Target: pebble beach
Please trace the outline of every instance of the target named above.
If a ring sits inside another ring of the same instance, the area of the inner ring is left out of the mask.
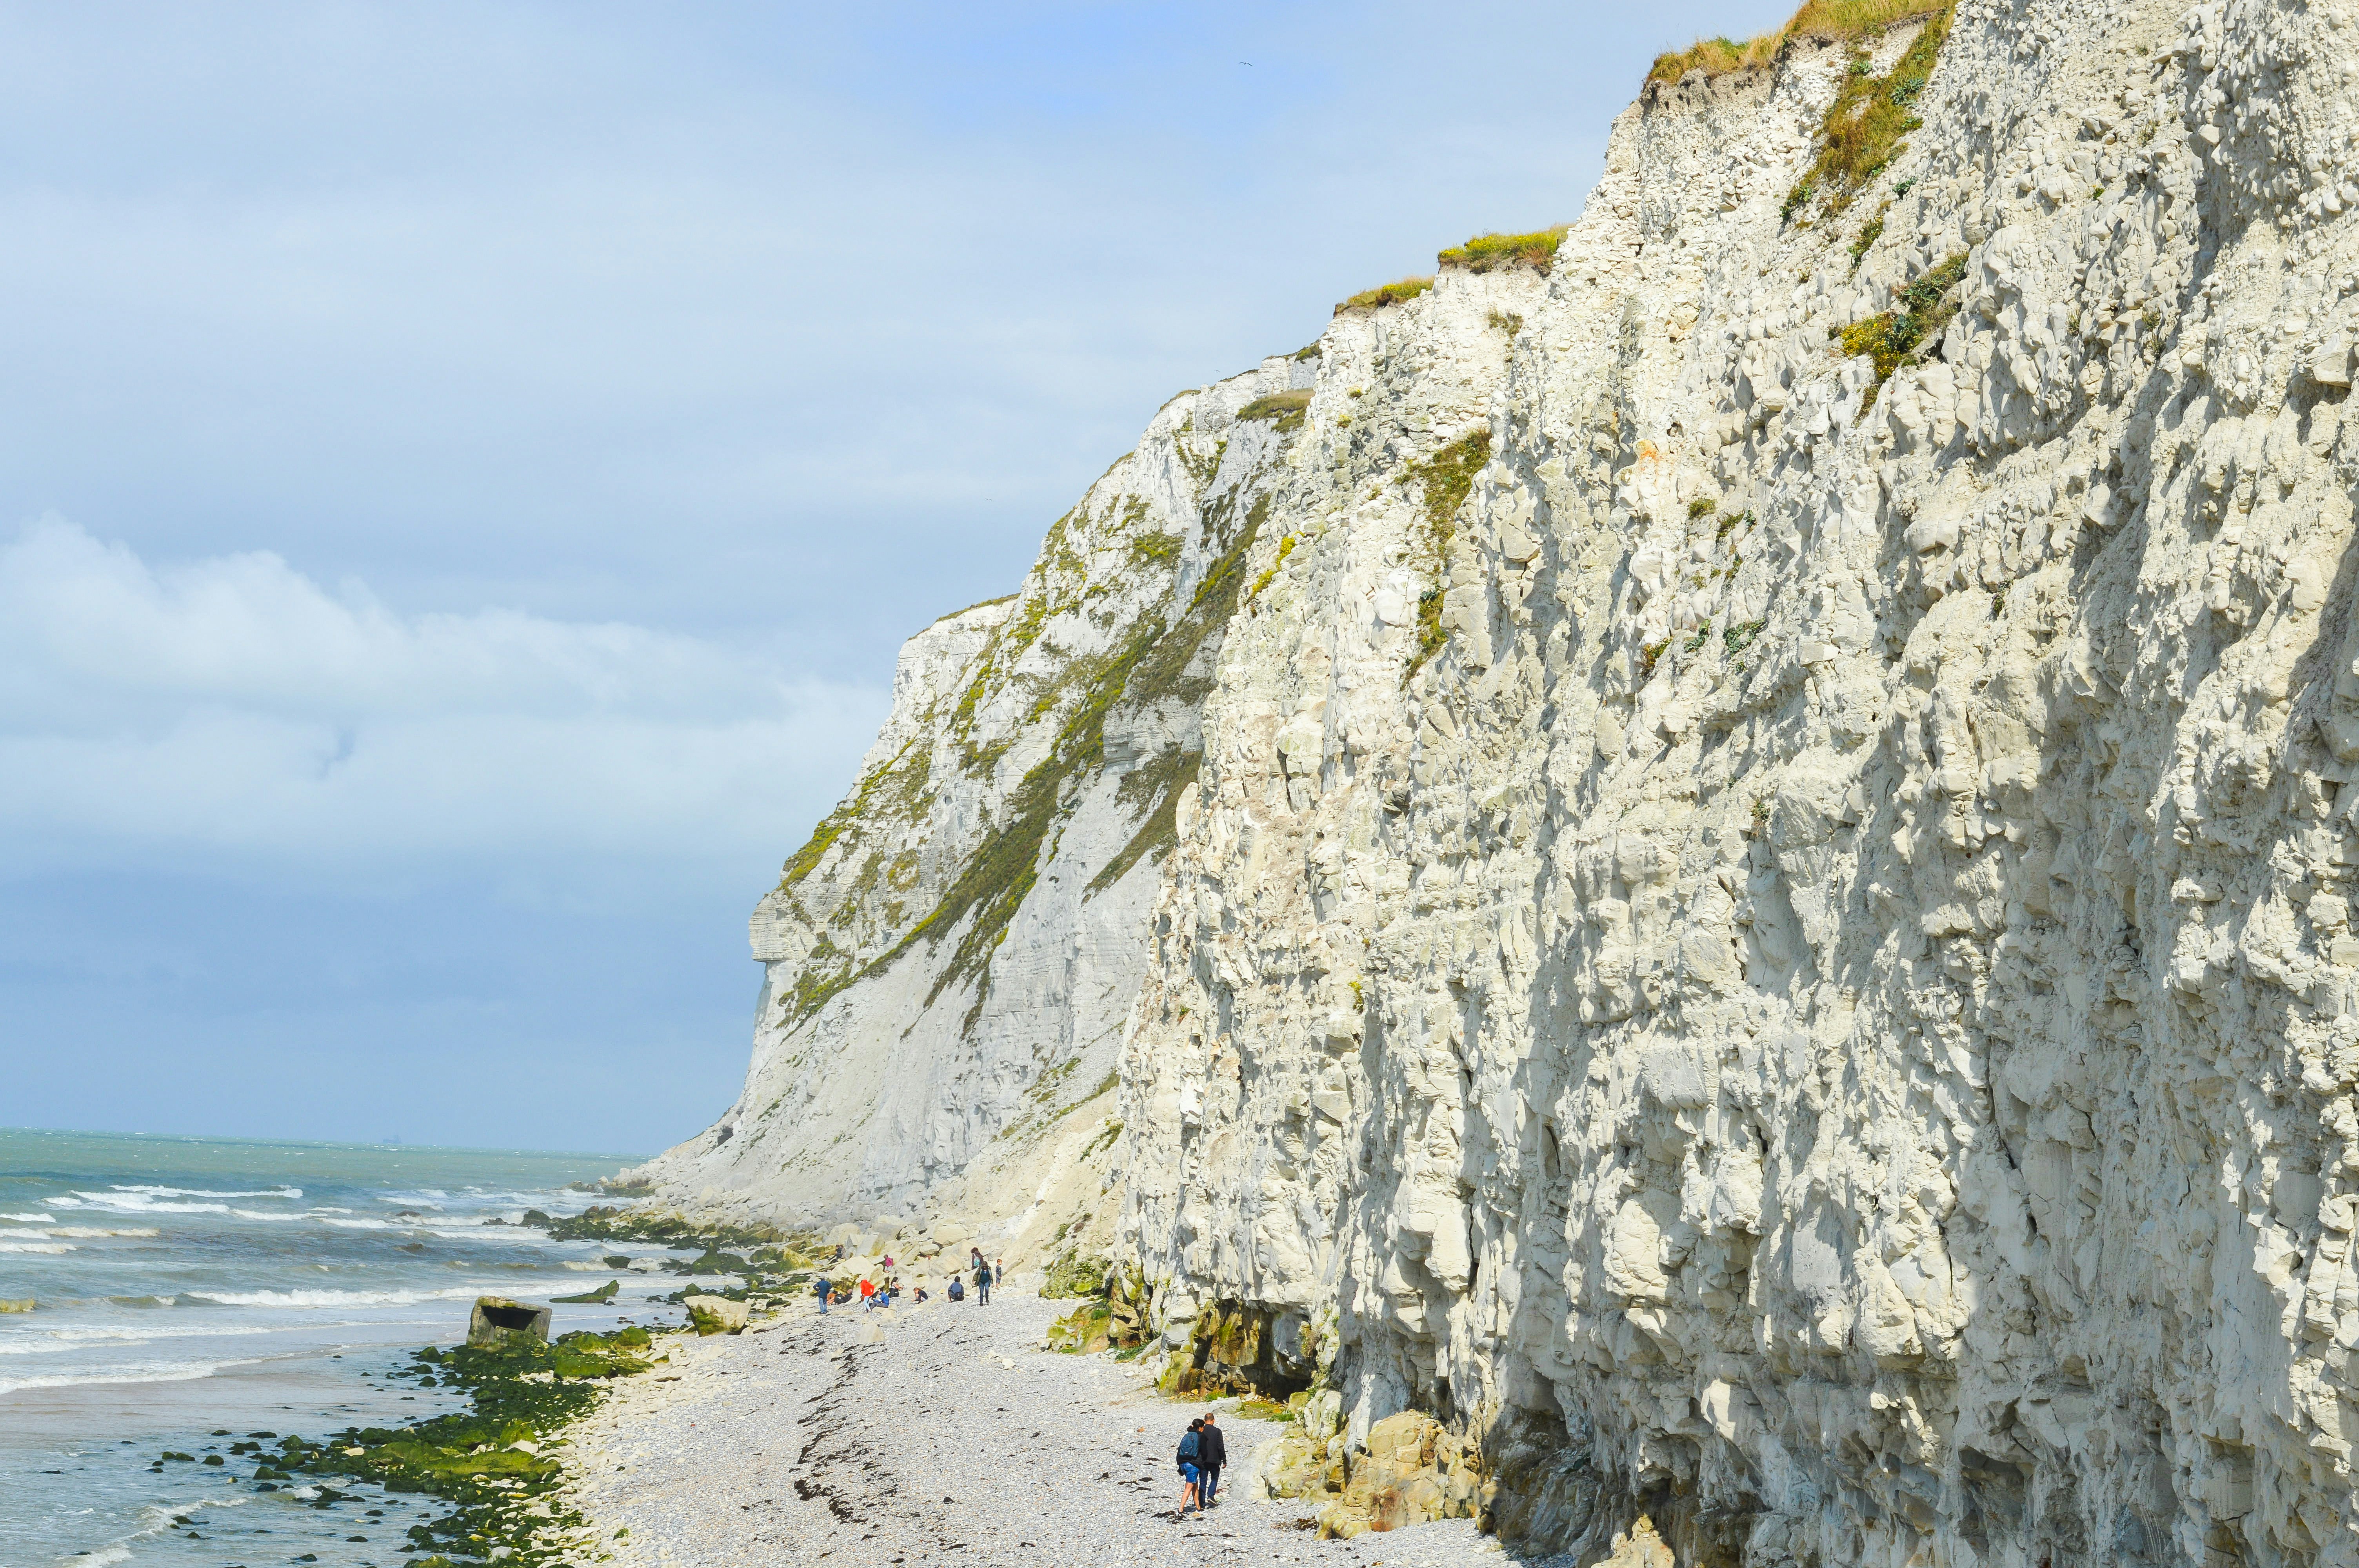
[[[596,1522],[596,1536],[625,1568],[733,1568],[769,1561],[870,1565],[1018,1562],[1035,1568],[1125,1568],[1129,1565],[1301,1563],[1347,1568],[1424,1568],[1522,1561],[1462,1520],[1326,1542],[1305,1528],[1310,1504],[1251,1497],[1251,1452],[1283,1429],[1233,1414],[1234,1400],[1215,1403],[1232,1457],[1218,1508],[1175,1520],[1178,1480],[1172,1454],[1190,1418],[1209,1407],[1160,1395],[1147,1365],[1044,1350],[1042,1334],[1072,1303],[1040,1299],[1020,1275],[990,1303],[932,1302],[871,1313],[801,1301],[741,1336],[675,1339],[656,1375],[618,1380],[607,1403],[571,1431],[576,1504]]]

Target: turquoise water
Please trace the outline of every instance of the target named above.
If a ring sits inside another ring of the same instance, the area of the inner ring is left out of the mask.
[[[610,1174],[633,1156],[136,1137],[0,1130],[0,1300],[35,1300],[31,1314],[0,1314],[0,1568],[110,1568],[114,1563],[263,1567],[311,1554],[319,1568],[395,1568],[407,1527],[438,1509],[431,1500],[361,1491],[353,1501],[325,1505],[310,1487],[260,1494],[232,1467],[150,1464],[166,1448],[203,1456],[256,1431],[318,1436],[347,1425],[394,1424],[447,1409],[444,1396],[385,1378],[417,1346],[462,1339],[473,1298],[491,1292],[533,1301],[590,1290],[618,1272],[599,1259],[621,1253],[650,1264],[669,1254],[641,1246],[560,1242],[514,1224],[528,1207],[566,1215],[593,1199],[571,1184]],[[677,1319],[679,1313],[647,1303],[680,1281],[621,1273],[626,1287],[614,1307],[557,1306],[556,1331]]]

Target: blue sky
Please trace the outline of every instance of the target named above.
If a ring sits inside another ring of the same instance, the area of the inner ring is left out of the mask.
[[[1428,266],[1441,244],[1574,216],[1652,54],[1702,34],[1765,29],[1786,7],[1752,4],[648,6],[568,5],[0,5],[0,1125],[654,1151],[699,1129],[735,1094],[758,973],[745,955],[745,914],[849,778],[885,706],[897,643],[939,613],[1014,588],[1046,527],[1170,395],[1311,341],[1343,295]]]

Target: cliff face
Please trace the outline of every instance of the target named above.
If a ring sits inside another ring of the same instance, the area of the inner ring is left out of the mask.
[[[1137,449],[1116,462],[1053,527],[1019,593],[945,617],[904,646],[891,713],[852,792],[790,860],[750,922],[754,956],[766,966],[752,1062],[743,1096],[708,1132],[631,1173],[717,1213],[833,1218],[893,1212],[988,1175],[974,1202],[1005,1213],[1069,1141],[1103,1147],[1121,1030],[1141,979],[1156,869],[1169,848],[1176,795],[1201,764],[1200,713],[1225,628],[1256,587],[1246,573],[1301,421],[1292,385],[1310,380],[1310,360],[1280,359],[1166,405]]]
[[[1334,1387],[1347,1435],[1414,1407],[1481,1441],[1509,1523],[1602,1552],[1644,1509],[1685,1563],[2298,1563],[2358,1562],[2349,1460],[2359,1432],[2359,951],[2348,887],[2359,864],[2359,568],[2351,517],[2359,431],[2344,427],[2359,295],[2359,5],[1962,2],[1866,47],[1794,41],[1773,68],[1657,85],[1615,124],[1606,175],[1546,269],[1444,270],[1430,295],[1337,319],[1316,353],[1178,401],[1056,534],[1016,604],[969,612],[914,642],[872,781],[909,746],[929,760],[924,808],[892,817],[865,782],[769,901],[772,985],[746,1099],[661,1173],[794,1200],[899,1200],[974,1164],[1059,1063],[1082,1065],[1042,1101],[1051,1115],[1119,1067],[1120,1133],[1103,1177],[1170,1344],[1218,1315],[1266,1323],[1275,1367]],[[1189,647],[1201,679],[1114,701],[1148,740],[1077,768],[988,975],[958,958],[985,917],[958,892],[1072,708],[1026,715],[1139,624],[1182,628],[1212,562],[1230,558],[1238,590]],[[1109,576],[1134,499],[1181,547],[1169,565]],[[1246,433],[1235,411],[1283,380],[1310,392],[1299,429]],[[1114,615],[1053,587],[1068,535]],[[861,975],[801,1012],[811,974]]]

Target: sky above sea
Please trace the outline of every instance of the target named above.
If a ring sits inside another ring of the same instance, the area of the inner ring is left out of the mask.
[[[1016,588],[1045,530],[1169,395],[1315,340],[1339,297],[1412,272],[1470,233],[1571,219],[1601,168],[1606,133],[1659,49],[1779,24],[1786,4],[770,5],[0,4],[0,1001],[9,1121],[88,1129],[538,1146],[659,1148],[703,1127],[736,1093],[756,985],[744,922],[781,862],[846,786],[887,701],[898,643],[939,614]]]

